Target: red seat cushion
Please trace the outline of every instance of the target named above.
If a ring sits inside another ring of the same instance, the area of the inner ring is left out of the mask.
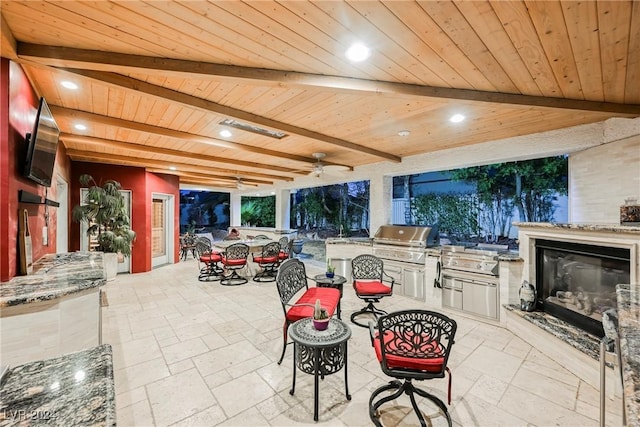
[[[413,337],[410,331],[406,331],[405,337],[399,340],[395,340],[395,332],[389,330],[384,333],[384,343],[389,345],[392,351],[400,349],[406,356],[385,353],[386,363],[389,368],[404,368],[435,373],[443,371],[444,357],[424,357],[425,353],[433,353],[437,355],[442,353],[436,342],[428,340],[428,336],[421,336]],[[374,347],[378,361],[382,362],[382,354],[380,346],[379,334],[376,334],[374,340]],[[418,347],[418,343],[424,343]]]
[[[286,253],[281,251],[278,256],[279,259],[282,260],[287,259],[289,258],[289,254]]]
[[[246,264],[246,258],[236,259],[228,259],[225,257],[220,257],[222,258],[221,260],[224,265],[229,266],[241,266]]]
[[[358,295],[391,295],[393,289],[379,281],[360,281],[356,280],[354,283],[354,289]]]
[[[309,304],[309,306],[294,306],[289,309],[286,316],[291,323],[301,319],[313,316],[315,300],[320,299],[322,307],[326,309],[329,316],[333,315],[340,300],[340,293],[338,289],[330,288],[324,288],[312,287],[307,290],[294,304]]]
[[[206,263],[216,262],[220,262],[222,260],[222,256],[218,253],[210,253],[212,254],[208,254],[202,255],[200,257],[200,261]]]
[[[264,263],[273,263],[277,262],[278,258],[278,256],[274,256],[266,257],[256,256],[258,257],[254,257],[254,262],[261,264]]]

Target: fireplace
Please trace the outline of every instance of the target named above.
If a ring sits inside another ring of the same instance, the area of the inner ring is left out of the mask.
[[[622,283],[630,283],[630,250],[626,248],[603,246],[572,242],[541,239],[535,239],[535,280],[538,298],[536,307],[601,338],[604,334],[601,322],[601,313],[607,309],[616,307],[616,285]]]

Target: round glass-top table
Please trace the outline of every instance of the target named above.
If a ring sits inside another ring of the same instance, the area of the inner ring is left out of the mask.
[[[336,318],[330,319],[327,329],[322,331],[314,329],[312,318],[304,318],[293,323],[289,328],[288,334],[294,344],[293,381],[290,395],[294,395],[296,376],[296,367],[303,372],[314,375],[314,421],[318,421],[319,383],[319,377],[335,373],[344,368],[345,376],[345,393],[347,400],[352,400],[348,390],[347,369],[347,342],[351,335],[351,330],[347,324]]]

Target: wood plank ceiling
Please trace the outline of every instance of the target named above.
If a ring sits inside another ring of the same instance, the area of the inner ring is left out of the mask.
[[[269,184],[307,174],[314,167],[313,153],[326,153],[324,163],[352,167],[383,161],[397,162],[406,156],[621,117],[640,117],[640,2],[624,1],[243,1],[1,1],[0,12],[2,16],[2,56],[21,63],[39,94],[46,98],[63,133],[61,139],[73,160],[142,166],[149,170],[180,175],[181,183],[234,189],[238,178],[251,185]],[[344,53],[353,42],[365,43],[372,53],[368,60],[354,64],[346,59]],[[287,135],[280,139],[222,125],[225,118]],[[465,114],[466,120],[456,125],[447,121],[453,113]],[[79,87],[76,91],[62,88],[62,80],[74,81]],[[83,132],[73,128],[80,121],[89,128]],[[219,136],[224,128],[233,132],[231,137]],[[410,136],[398,136],[400,130],[410,130]]]

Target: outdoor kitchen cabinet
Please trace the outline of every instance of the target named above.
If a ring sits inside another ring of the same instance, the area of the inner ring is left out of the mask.
[[[391,261],[384,261],[384,272],[394,280],[394,294],[402,295],[423,301],[425,300],[425,269],[420,265],[409,265],[402,263]]]

